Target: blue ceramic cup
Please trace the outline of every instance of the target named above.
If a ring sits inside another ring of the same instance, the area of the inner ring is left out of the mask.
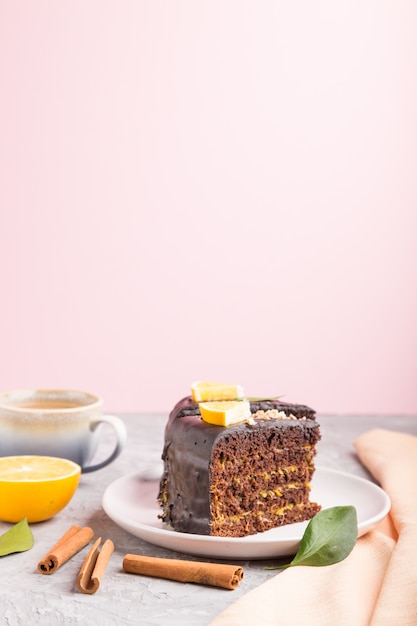
[[[84,473],[95,471],[111,463],[121,453],[126,441],[126,428],[122,420],[115,416],[103,414],[103,404],[100,397],[87,392],[67,389],[30,389],[0,393],[0,456],[29,455],[40,455],[67,458],[79,464]],[[115,436],[115,444],[110,454],[102,461],[89,465],[99,447],[102,436],[102,429],[106,423],[113,428]]]

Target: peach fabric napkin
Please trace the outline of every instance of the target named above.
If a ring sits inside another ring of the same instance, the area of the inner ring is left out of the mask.
[[[391,498],[391,514],[374,529],[359,539],[350,555],[342,562],[326,567],[314,567],[298,566],[284,571],[246,594],[225,610],[211,622],[209,626],[250,626],[254,624],[288,626],[298,626],[305,624],[316,626],[416,626],[417,618],[417,436],[378,429],[362,434],[354,443],[361,461]]]

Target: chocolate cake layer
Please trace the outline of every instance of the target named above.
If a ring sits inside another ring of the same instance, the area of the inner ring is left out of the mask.
[[[315,447],[320,437],[320,430],[315,418],[314,410],[306,406],[273,401],[251,402],[251,410],[254,415],[254,424],[242,423],[228,428],[205,423],[201,418],[197,404],[188,397],[180,401],[171,412],[166,428],[163,456],[164,470],[158,499],[162,508],[161,517],[175,529],[182,532],[230,536],[242,536],[259,532],[284,524],[311,518],[320,509],[318,505],[309,502],[309,486],[314,470]],[[267,418],[270,410],[284,414],[289,419]]]

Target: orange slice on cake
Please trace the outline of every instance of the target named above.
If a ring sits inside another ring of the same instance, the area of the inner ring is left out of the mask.
[[[251,413],[249,400],[237,400],[229,401],[216,401],[200,403],[199,406],[202,419],[206,422],[211,424],[225,427],[243,422],[247,422],[251,421]]]
[[[227,400],[238,400],[244,398],[244,392],[242,386],[234,384],[229,384],[214,382],[199,381],[191,384],[191,391],[194,402],[205,402]]]

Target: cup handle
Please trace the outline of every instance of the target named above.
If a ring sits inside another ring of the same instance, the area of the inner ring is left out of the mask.
[[[120,418],[110,415],[102,415],[99,417],[91,419],[90,426],[91,430],[95,430],[100,423],[109,423],[113,428],[116,434],[117,439],[115,447],[110,455],[104,460],[94,465],[85,467],[82,468],[82,473],[86,473],[98,470],[106,466],[118,457],[125,445],[127,436],[126,426]]]

